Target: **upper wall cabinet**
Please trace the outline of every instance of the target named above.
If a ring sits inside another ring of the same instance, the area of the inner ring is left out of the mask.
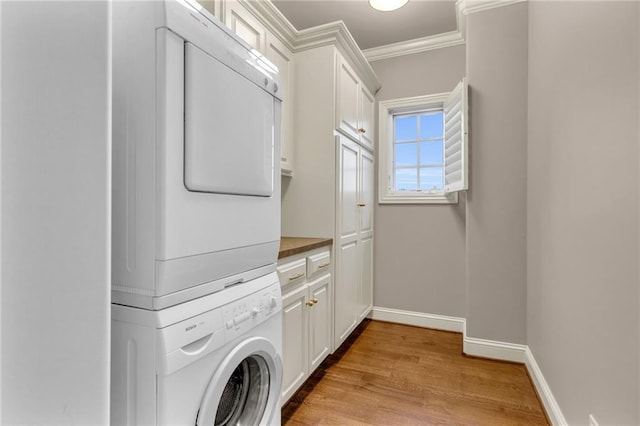
[[[224,22],[231,30],[255,49],[264,54],[266,49],[266,38],[267,31],[265,26],[261,24],[259,20],[241,4],[235,1],[225,1],[225,17]]]
[[[281,174],[287,176],[293,176],[293,128],[292,111],[293,111],[291,90],[293,82],[293,52],[272,33],[243,3],[231,0],[223,2],[224,16],[224,22],[231,30],[255,49],[267,57],[272,63],[278,67],[280,76],[280,89],[279,94],[283,101],[281,115],[282,119],[281,126]]]
[[[340,57],[337,62],[336,93],[336,129],[370,149],[373,150],[374,97],[360,80],[351,67],[344,58]]]
[[[293,53],[277,38],[267,31],[266,46],[265,56],[278,67],[280,75],[280,82],[281,88],[279,93],[283,100],[282,107],[281,151],[281,171],[282,175],[291,176],[293,173],[293,129],[292,110],[294,112],[292,91],[294,72]]]
[[[220,21],[224,21],[222,17],[221,7],[222,5],[221,0],[198,0],[199,3],[214,16],[220,20]]]

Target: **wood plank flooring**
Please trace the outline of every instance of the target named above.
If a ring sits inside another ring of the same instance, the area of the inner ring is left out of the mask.
[[[326,360],[282,410],[282,425],[419,425],[442,424],[480,425],[549,425],[548,421],[526,371],[523,365],[469,357],[462,355],[462,338],[460,334],[376,321],[365,320],[342,347]]]

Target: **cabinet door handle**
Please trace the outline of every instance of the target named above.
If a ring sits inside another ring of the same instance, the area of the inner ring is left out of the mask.
[[[320,265],[319,264],[318,269],[320,269],[324,268],[330,265],[330,263],[325,263]]]
[[[311,307],[314,305],[313,301],[307,301],[305,304],[306,306]]]
[[[367,205],[364,203],[358,203],[357,206],[361,207],[365,207]]]
[[[313,302],[313,304],[316,304],[320,301],[316,298],[311,299],[311,302]]]
[[[358,132],[363,134],[366,133],[366,129],[362,128],[360,128],[359,127]]]
[[[288,280],[291,281],[292,281],[301,277],[304,275],[304,272],[301,272],[297,274],[289,277]]]

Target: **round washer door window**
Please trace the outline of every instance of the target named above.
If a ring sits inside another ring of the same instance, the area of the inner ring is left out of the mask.
[[[275,410],[280,410],[279,397],[281,384],[282,366],[280,358],[272,344],[263,338],[251,338],[238,345],[224,360],[214,374],[206,390],[197,418],[196,425],[201,426],[227,426],[269,424]]]
[[[269,383],[269,372],[266,362],[261,355],[252,355],[241,362],[232,373],[223,390],[218,406],[214,422],[214,426],[222,426],[243,424],[250,425],[258,424],[264,413],[268,399]]]

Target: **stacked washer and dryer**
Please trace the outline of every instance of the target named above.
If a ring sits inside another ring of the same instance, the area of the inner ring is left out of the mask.
[[[112,334],[111,420],[113,424],[199,425],[280,424],[280,408],[282,325],[280,285],[275,271],[280,235],[280,189],[279,168],[280,106],[277,69],[259,53],[249,47],[193,0],[156,0],[112,3],[113,99]]]

